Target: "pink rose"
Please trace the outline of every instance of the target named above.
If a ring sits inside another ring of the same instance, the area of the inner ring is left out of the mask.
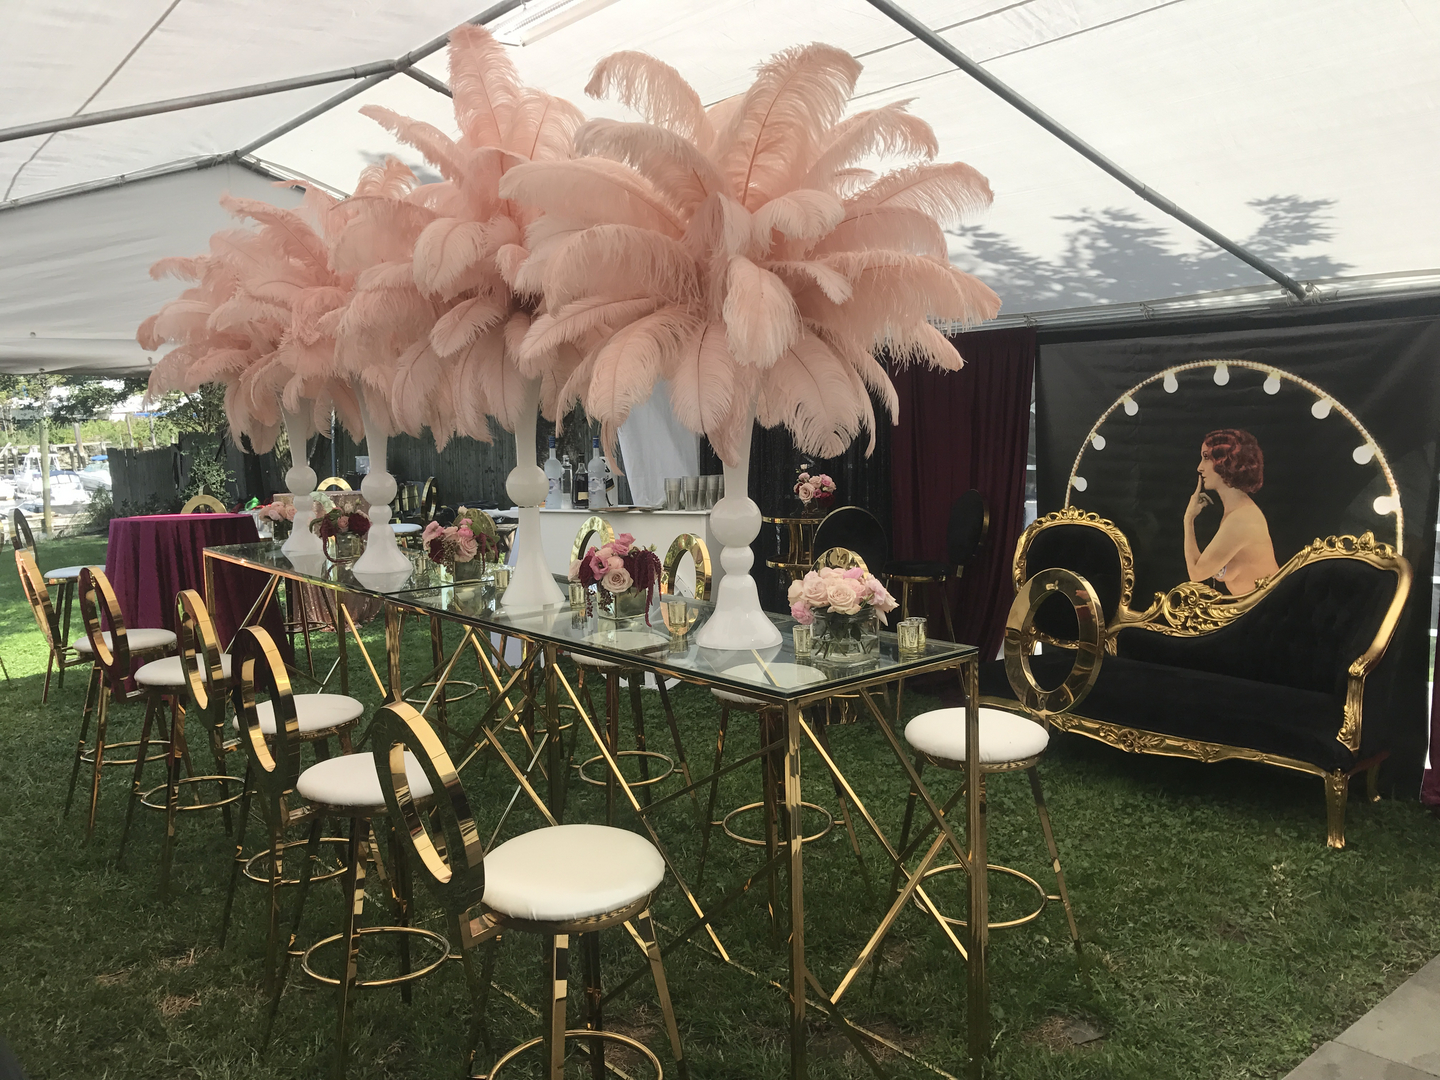
[[[827,598],[831,610],[843,614],[856,614],[861,608],[860,596],[850,583],[842,579],[833,583],[828,587]]]
[[[791,615],[797,622],[803,625],[811,625],[814,621],[814,612],[802,601],[797,601],[791,605]]]
[[[810,483],[802,482],[796,490],[797,495],[802,503],[808,503],[814,499],[816,492],[815,487]]]
[[[624,560],[617,555],[611,555],[607,561],[607,570],[624,569]]]
[[[348,531],[349,527],[349,519],[348,515],[342,515],[338,518],[337,527],[339,531]]]
[[[437,522],[431,520],[425,527],[422,532],[421,537],[422,542],[427,548],[430,542],[443,536],[444,530],[442,526]]]
[[[787,597],[787,602],[793,606],[798,601],[803,597],[803,582],[800,580],[794,580],[789,587]]]
[[[567,578],[571,581],[579,581],[579,577],[581,568],[581,560],[577,559],[571,562]]]
[[[473,538],[474,534],[472,530],[469,527],[468,522],[458,524],[457,529],[457,534],[461,536]]]
[[[472,535],[468,535],[468,531],[462,531],[455,536],[456,552],[456,561],[466,562],[474,560],[478,550],[477,543]]]
[[[619,534],[609,547],[613,548],[614,554],[621,556],[627,555],[634,543],[634,536],[628,532]]]
[[[282,516],[288,521],[294,521],[297,510],[293,504],[288,504],[281,507]]]
[[[861,567],[853,567],[843,571],[842,575],[845,579],[852,580],[860,580],[864,578],[866,573]]]
[[[632,585],[631,575],[622,567],[608,570],[603,576],[600,582],[601,586],[611,593],[617,595],[628,591]]]
[[[803,482],[811,480],[811,477],[809,473],[803,470],[798,476],[798,481]]]
[[[593,549],[589,559],[589,563],[593,576],[598,579],[604,576],[609,568],[607,559],[598,552]]]
[[[827,605],[828,601],[828,587],[820,574],[814,571],[809,571],[802,582],[802,597],[811,607]]]
[[[602,559],[607,560],[614,554],[614,546],[611,544],[607,544],[597,549],[592,548],[592,554],[597,555]]]

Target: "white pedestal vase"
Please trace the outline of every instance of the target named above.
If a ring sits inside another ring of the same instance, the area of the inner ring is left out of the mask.
[[[388,576],[408,576],[412,569],[410,561],[399,548],[395,534],[389,526],[391,503],[397,492],[397,483],[386,467],[387,436],[379,433],[385,430],[375,423],[362,398],[361,414],[366,433],[366,446],[370,462],[369,471],[361,485],[361,492],[370,505],[368,513],[371,525],[367,538],[365,550],[352,567],[356,575]]]
[[[518,554],[500,606],[508,612],[562,605],[565,601],[559,587],[545,564],[540,529],[540,510],[548,492],[548,481],[543,470],[536,462],[536,433],[540,387],[540,381],[536,378],[527,385],[523,411],[514,431],[517,464],[507,478],[506,491],[519,510],[518,528],[512,540],[512,547]]]
[[[781,644],[782,636],[760,605],[756,583],[749,573],[755,559],[750,545],[758,535],[762,524],[760,509],[748,495],[751,422],[741,440],[738,461],[724,464],[724,496],[710,511],[710,529],[722,546],[720,561],[725,573],[716,590],[716,605],[709,618],[696,634],[696,644],[702,648],[739,651],[763,649]]]
[[[304,416],[284,411],[283,416],[291,453],[292,465],[285,477],[287,487],[292,495],[296,512],[290,535],[280,550],[290,559],[323,554],[323,541],[311,531],[310,524],[314,517],[312,496],[318,481],[317,473],[304,462],[309,424]]]

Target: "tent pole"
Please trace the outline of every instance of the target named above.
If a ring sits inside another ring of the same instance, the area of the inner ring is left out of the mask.
[[[1230,239],[1147,186],[1134,176],[961,52],[913,16],[890,0],[867,0],[870,4],[943,57],[1145,200],[1276,282],[1302,301],[1318,300],[1319,296],[1313,289],[1302,285],[1244,246]]]
[[[403,73],[431,89],[453,98],[453,93],[445,83],[420,69],[412,67],[406,69]]]
[[[450,38],[448,33],[390,62],[387,69],[372,75],[235,151],[233,157],[243,157],[383,81],[409,68],[445,46]],[[524,0],[501,0],[470,20],[470,24],[483,25],[497,19],[522,4]]]
[[[0,143],[80,128],[279,93],[330,83],[351,80],[363,81],[310,112],[317,115],[405,69],[443,47],[448,42],[448,33],[400,58],[381,60],[357,66],[215,91],[20,125],[0,130]],[[504,0],[470,21],[480,24],[494,20],[519,5],[523,0]],[[277,136],[272,134],[254,145],[261,145]],[[253,146],[239,155],[250,152]]]

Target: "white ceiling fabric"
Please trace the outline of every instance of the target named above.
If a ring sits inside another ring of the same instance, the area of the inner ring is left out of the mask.
[[[1221,0],[909,0],[903,6],[959,49],[1157,191],[1302,282],[1440,269],[1440,202],[1429,192],[1440,169],[1439,3],[1426,0]],[[756,64],[783,47],[820,39],[850,50],[865,64],[854,108],[913,97],[912,110],[937,128],[943,159],[964,159],[989,177],[996,196],[991,211],[951,240],[954,260],[984,277],[1004,299],[1003,315],[1164,299],[1267,283],[1267,279],[1152,207],[861,0],[618,0],[512,53],[525,80],[576,101],[589,115],[623,115],[617,106],[582,96],[593,61],[617,48],[646,50],[678,68],[709,103],[746,88]],[[484,9],[483,0],[368,4],[266,0],[68,0],[63,3],[10,5],[0,14],[0,127],[327,70],[402,55]],[[9,252],[10,200],[242,146],[350,85],[341,83],[0,144],[0,252]],[[347,191],[364,165],[389,152],[418,165],[420,161],[357,110],[371,101],[454,130],[448,99],[398,75],[255,151],[259,159]],[[235,170],[196,173],[216,198]],[[102,199],[71,196],[72,213],[95,214]],[[443,80],[443,51],[418,65]],[[200,250],[206,237],[198,233],[172,253]]]

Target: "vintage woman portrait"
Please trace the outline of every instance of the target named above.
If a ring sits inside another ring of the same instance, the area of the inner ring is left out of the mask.
[[[1251,496],[1264,485],[1264,463],[1262,449],[1253,435],[1241,429],[1224,429],[1211,432],[1202,441],[1196,488],[1184,511],[1184,550],[1189,580],[1200,582],[1211,578],[1218,589],[1237,596],[1252,592],[1258,579],[1268,578],[1279,571],[1266,517]],[[1203,510],[1217,501],[1224,512],[1218,530],[1202,552],[1197,542],[1195,522]]]

